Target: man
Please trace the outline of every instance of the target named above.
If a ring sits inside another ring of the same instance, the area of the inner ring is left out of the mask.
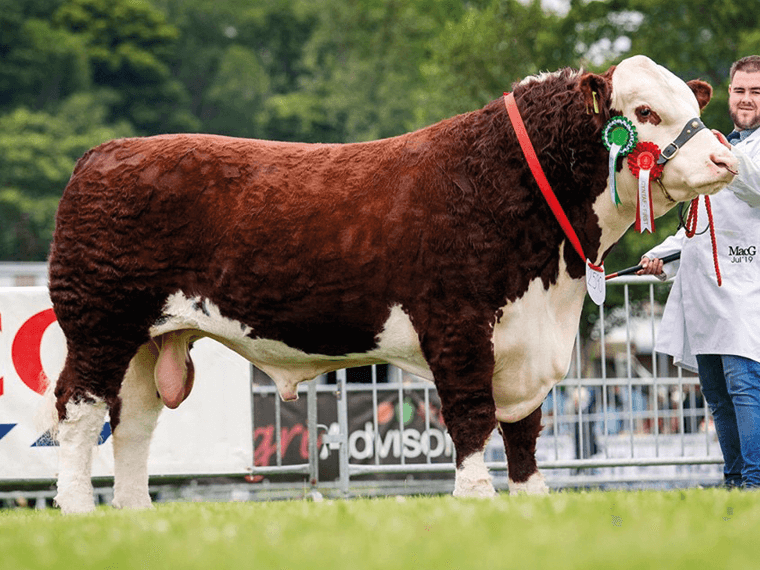
[[[657,350],[672,355],[677,365],[698,371],[703,394],[711,410],[724,459],[724,480],[727,487],[760,487],[760,128],[760,55],[741,58],[730,69],[729,111],[735,129],[728,137],[734,153],[740,161],[739,175],[729,186],[710,199],[717,247],[713,250],[704,200],[700,200],[696,233],[692,239],[686,238],[684,228],[642,256],[640,274],[666,275],[660,258],[681,250],[680,262],[667,265],[668,273],[678,272],[665,309],[657,341]],[[718,283],[718,270],[723,284]]]

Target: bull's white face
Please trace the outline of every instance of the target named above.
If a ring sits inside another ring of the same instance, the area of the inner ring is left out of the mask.
[[[633,122],[638,132],[638,141],[652,141],[662,150],[675,140],[689,120],[700,115],[700,107],[694,94],[687,84],[668,70],[644,56],[635,56],[621,62],[616,68],[612,77],[612,97],[611,106]],[[687,201],[701,194],[714,194],[731,182],[738,167],[738,162],[727,147],[719,142],[716,136],[708,128],[702,130],[687,142],[669,162],[665,164],[661,181],[664,191],[656,184],[652,185],[655,216],[662,215],[674,205],[674,201]],[[618,174],[618,190],[624,203],[635,206],[637,181],[625,166]]]

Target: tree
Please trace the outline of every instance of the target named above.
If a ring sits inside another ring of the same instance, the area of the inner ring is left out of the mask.
[[[52,17],[53,24],[81,39],[86,47],[91,61],[93,80],[97,86],[109,88],[120,95],[112,109],[109,119],[118,120],[125,117],[143,134],[192,130],[199,125],[188,110],[189,99],[181,83],[172,77],[168,63],[179,34],[177,28],[167,23],[163,14],[148,3],[140,0],[65,0]]]
[[[202,115],[204,127],[211,132],[237,136],[258,137],[265,137],[267,133],[262,129],[265,119],[262,112],[267,96],[271,96],[271,80],[255,52],[241,45],[232,45],[227,48],[220,59],[218,71],[209,85],[205,95]]]
[[[557,14],[543,11],[538,0],[525,3],[514,0],[506,0],[467,6],[457,19],[450,20],[438,32],[433,41],[429,59],[420,63],[425,81],[416,95],[417,113],[423,123],[432,122],[451,115],[479,108],[511,88],[513,82],[540,71],[575,65],[573,42],[559,32],[562,20]]]
[[[20,107],[8,114],[0,116],[0,259],[40,261],[46,259],[53,229],[54,213],[61,194],[70,176],[76,161],[87,149],[109,139],[132,135],[134,130],[125,121],[112,126],[106,123],[109,96],[107,92],[75,94],[61,104],[55,113],[35,111]]]
[[[462,2],[423,0],[366,0],[354,3],[341,0],[325,0],[313,13],[318,22],[304,50],[302,93],[285,95],[279,102],[280,112],[302,118],[303,124],[317,125],[320,140],[328,142],[345,142],[380,138],[398,134],[420,125],[420,118],[415,111],[414,95],[423,80],[420,68],[422,63],[431,57],[431,43],[445,23],[462,12]]]
[[[75,36],[53,27],[49,19],[50,13],[45,11],[55,9],[57,2],[40,2],[32,0],[0,0],[0,90],[0,108],[11,108],[20,105],[39,110],[55,104],[77,91],[90,89],[91,83],[89,60],[84,43]]]
[[[759,19],[756,2],[752,0],[698,0],[664,3],[654,0],[618,0],[586,2],[582,0],[573,0],[567,19],[577,27],[579,39],[588,54],[600,46],[627,45],[626,49],[616,51],[608,48],[609,64],[632,54],[647,55],[685,80],[700,78],[709,82],[715,90],[713,101],[703,114],[703,119],[708,126],[726,132],[732,127],[727,111],[727,92],[729,68],[733,61],[750,53],[758,53],[760,42],[756,41]]]
[[[297,92],[303,75],[302,50],[312,32],[315,21],[311,14],[319,9],[312,2],[283,0],[266,0],[252,4],[243,0],[221,0],[211,3],[204,0],[157,0],[156,5],[164,11],[168,20],[181,31],[171,63],[172,75],[182,83],[190,98],[190,111],[200,120],[203,131],[236,136],[294,140],[309,140],[310,126],[299,128],[278,113],[282,108],[281,96]]]

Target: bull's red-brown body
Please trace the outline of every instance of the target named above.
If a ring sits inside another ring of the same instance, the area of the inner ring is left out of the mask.
[[[124,381],[126,371],[155,381],[166,405],[178,406],[192,385],[192,368],[185,347],[196,336],[215,337],[273,374],[283,397],[292,397],[294,383],[343,366],[385,361],[431,371],[442,400],[444,417],[456,447],[459,467],[481,450],[500,417],[518,421],[501,421],[512,481],[525,482],[536,470],[534,454],[541,413],[531,392],[528,412],[501,412],[499,396],[512,406],[503,378],[497,391],[492,379],[508,365],[495,338],[502,321],[515,319],[509,309],[535,287],[546,292],[569,280],[579,313],[585,265],[567,241],[534,182],[515,137],[501,98],[483,108],[396,138],[341,146],[283,143],[205,135],[170,135],[112,141],[91,150],[79,161],[61,201],[50,259],[50,294],[68,345],[67,361],[56,388],[58,416],[64,427],[75,406],[103,403],[110,413],[116,439],[124,416]],[[601,76],[565,70],[547,78],[516,85],[514,94],[548,179],[590,259],[599,261],[633,218],[629,207],[622,212],[618,236],[605,240],[598,199],[607,187],[607,160],[600,136],[601,125],[618,110],[612,108],[612,72]],[[413,329],[411,342],[387,341],[393,315],[403,315]],[[199,319],[177,316],[169,300],[178,295],[192,300]],[[67,489],[60,489],[58,502],[68,510],[77,511],[82,498],[67,499]],[[200,324],[212,315],[236,335]],[[116,497],[122,506],[145,506],[145,500]],[[593,96],[602,103],[599,115],[589,111]],[[532,327],[531,314],[522,326]]]

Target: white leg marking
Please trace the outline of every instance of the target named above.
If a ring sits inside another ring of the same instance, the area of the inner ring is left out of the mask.
[[[106,405],[102,400],[96,399],[95,403],[78,403],[68,402],[66,406],[66,419],[60,423],[58,430],[59,458],[58,492],[54,500],[65,514],[91,512],[95,508],[91,481],[92,463],[92,455],[102,428],[106,411]]]
[[[120,422],[113,432],[114,460],[114,508],[139,509],[152,508],[148,485],[149,480],[147,467],[151,438],[163,405],[161,399],[157,395],[153,376],[157,357],[156,350],[151,351],[148,345],[143,345],[129,364],[120,393],[122,404]]]
[[[530,476],[526,482],[516,483],[509,479],[509,487],[510,495],[526,494],[527,495],[545,495],[549,494],[549,489],[542,474],[537,471]]]
[[[489,472],[484,460],[484,449],[464,459],[461,467],[456,470],[454,496],[459,497],[492,498],[496,495]]]

